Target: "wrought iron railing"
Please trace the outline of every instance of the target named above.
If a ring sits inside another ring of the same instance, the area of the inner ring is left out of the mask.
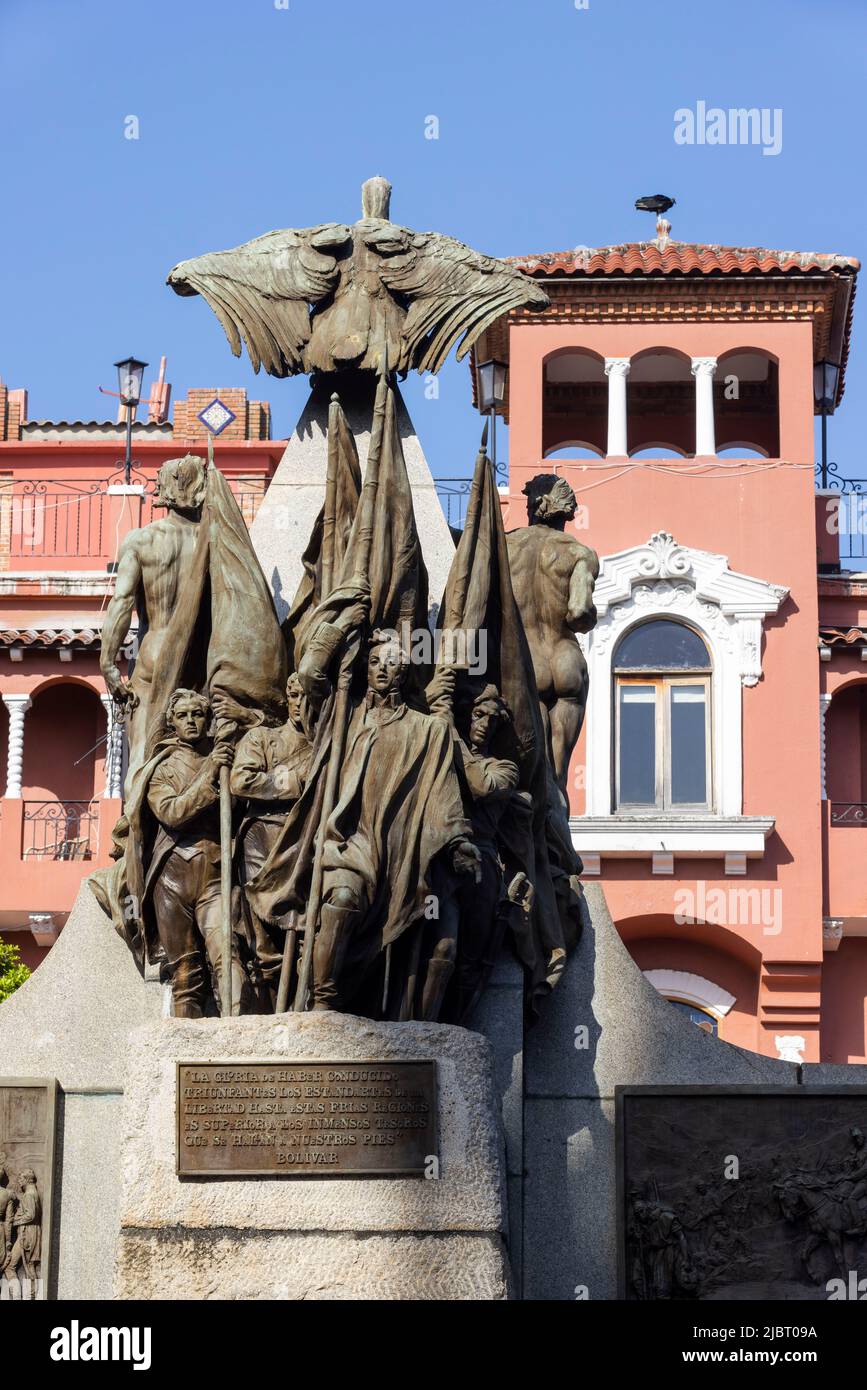
[[[463,529],[472,481],[471,477],[462,476],[458,477],[438,477],[434,479],[435,488],[447,520],[448,525],[455,531]],[[508,477],[506,465],[498,462],[495,473],[498,484],[506,483]]]
[[[815,470],[817,487],[838,491],[841,495],[840,506],[831,513],[839,542],[839,552],[841,560],[867,558],[867,479],[843,477],[839,474],[839,464],[830,461],[824,468],[818,463]]]
[[[78,861],[93,859],[97,853],[99,801],[48,800],[44,801],[24,801],[23,813],[22,858],[58,861]]]
[[[461,530],[464,524],[467,503],[472,480],[468,478],[436,478],[435,483],[436,491],[447,520],[448,525],[455,530]]]
[[[867,826],[867,803],[849,803],[831,802],[831,825]]]
[[[52,480],[17,480],[11,478],[0,480],[0,548],[11,560],[44,557],[100,556],[104,553],[105,485],[104,480],[80,480],[68,484]]]
[[[114,558],[116,538],[108,522],[109,484],[118,480],[114,478],[82,479],[67,483],[51,480],[20,480],[0,477],[0,553],[14,569],[15,562],[44,558]],[[229,483],[247,525],[252,524],[266,490],[265,481],[229,479]],[[147,486],[142,512],[142,524],[147,524],[162,513],[154,507],[154,486],[138,475],[133,479]]]

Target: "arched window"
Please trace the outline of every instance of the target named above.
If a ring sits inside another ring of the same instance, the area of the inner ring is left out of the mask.
[[[604,457],[607,451],[608,384],[604,368],[604,360],[599,354],[580,347],[553,351],[543,363],[543,394],[542,449],[544,457],[558,456],[579,457]]]
[[[688,1002],[667,996],[671,1004],[690,1019],[693,1023],[704,1031],[715,1036],[718,1034],[718,1020],[708,1011]]]
[[[656,618],[633,627],[621,639],[614,656],[616,715],[616,810],[659,813],[710,809],[712,804],[710,738],[710,657],[702,637],[686,624]]]

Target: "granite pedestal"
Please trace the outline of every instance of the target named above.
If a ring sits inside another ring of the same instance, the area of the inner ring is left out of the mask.
[[[462,1028],[422,1023],[384,1024],[342,1014],[310,1013],[222,1020],[166,1020],[138,1030],[131,1039],[123,1106],[120,1213],[116,1293],[118,1298],[501,1300],[510,1296],[500,1118],[494,1097],[491,1050],[483,1038]],[[435,1059],[438,1078],[439,1165],[431,1177],[316,1176],[321,1170],[281,1177],[184,1178],[176,1174],[176,1070],[178,1062],[236,1064],[271,1063],[355,1063],[387,1068],[390,1062]]]

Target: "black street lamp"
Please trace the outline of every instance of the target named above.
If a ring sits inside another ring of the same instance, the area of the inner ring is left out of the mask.
[[[124,480],[126,485],[130,485],[132,462],[132,425],[136,410],[140,402],[144,370],[148,364],[131,357],[114,363],[118,373],[118,392],[121,403],[127,410],[126,452],[124,464]]]
[[[489,416],[491,428],[491,457],[495,475],[497,467],[496,442],[496,419],[497,409],[503,406],[505,394],[507,366],[504,362],[494,359],[490,359],[477,365],[477,393],[480,412]]]
[[[814,364],[814,399],[821,412],[822,425],[821,487],[826,490],[828,486],[827,433],[827,415],[833,413],[836,403],[840,369],[839,365],[828,361],[822,361]]]

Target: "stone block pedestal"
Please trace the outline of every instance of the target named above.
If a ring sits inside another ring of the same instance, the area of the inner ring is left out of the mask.
[[[223,1020],[164,1019],[133,1034],[124,1091],[121,1143],[120,1227],[117,1251],[115,1296],[125,1299],[254,1299],[501,1300],[510,1297],[510,1272],[504,1236],[507,1224],[501,1118],[495,1092],[490,1044],[483,1038],[462,1028],[422,1023],[381,1024],[347,1015],[313,1013]],[[439,1178],[289,1176],[244,1178],[180,1178],[176,1170],[177,1063],[347,1062],[382,1063],[435,1059],[438,1079]]]

